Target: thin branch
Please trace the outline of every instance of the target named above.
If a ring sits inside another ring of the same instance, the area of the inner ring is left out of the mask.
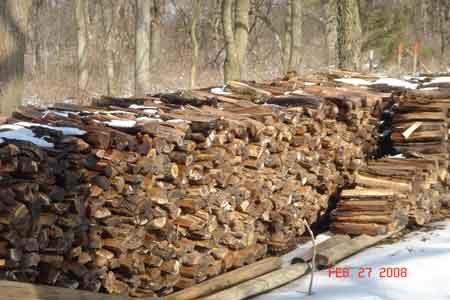
[[[311,274],[309,286],[308,291],[308,295],[312,295],[312,291],[314,275],[316,263],[315,264],[316,256],[316,246],[314,234],[311,229],[309,225],[306,220],[302,220],[305,225],[311,237],[313,246],[313,255],[311,265]]]

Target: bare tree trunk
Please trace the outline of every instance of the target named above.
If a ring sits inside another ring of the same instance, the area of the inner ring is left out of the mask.
[[[237,50],[236,42],[234,36],[233,30],[232,13],[232,8],[233,0],[223,0],[221,10],[223,31],[226,49],[226,56],[224,64],[224,76],[225,82],[232,80],[240,79],[240,75],[239,58]]]
[[[87,4],[88,4],[86,0],[76,0],[76,18],[78,38],[77,50],[78,56],[78,93],[83,94],[86,92],[89,78],[88,61],[88,31],[87,27],[88,19]]]
[[[338,67],[342,69],[354,70],[356,71],[360,69],[361,58],[362,34],[359,12],[358,0],[339,0],[337,3],[337,47]]]
[[[440,12],[439,15],[439,25],[440,41],[441,59],[444,60],[447,47],[450,41],[450,4],[448,1],[444,0],[440,0],[439,3]]]
[[[292,27],[291,20],[292,22],[291,15],[292,7],[289,2],[288,9],[285,19],[284,26],[283,47],[282,61],[283,67],[283,72],[286,73],[288,72],[290,59],[291,55],[291,49],[292,41],[291,43],[292,33]]]
[[[327,36],[326,38],[328,55],[327,56],[327,62],[328,66],[336,66],[337,58],[337,20],[336,16],[337,12],[336,2],[337,0],[329,0],[326,6],[326,32]]]
[[[197,37],[196,32],[197,23],[200,13],[201,5],[201,1],[199,0],[193,0],[193,8],[193,15],[191,25],[191,38],[192,46],[193,50],[192,55],[191,78],[190,87],[193,88],[195,87],[196,83],[198,64],[198,59],[199,53]]]
[[[1,0],[0,3],[0,91],[0,114],[5,115],[10,115],[17,107],[21,105],[22,101],[24,85],[24,65],[25,43],[25,34],[27,25],[29,1],[25,0]]]
[[[117,93],[116,87],[115,73],[115,50],[117,47],[117,31],[115,19],[119,18],[119,12],[121,5],[120,1],[114,0],[103,0],[101,3],[103,12],[103,16],[105,40],[105,63],[107,78],[107,94],[110,95]]]
[[[151,34],[150,32],[151,37],[150,62],[151,70],[155,71],[158,69],[160,61],[161,41],[161,0],[153,0],[152,14],[151,29]]]
[[[235,37],[239,66],[240,78],[242,78],[246,72],[245,71],[246,62],[245,61],[247,49],[248,42],[249,28],[249,20],[250,0],[237,0],[235,4],[235,30],[234,37]]]
[[[135,34],[135,95],[143,95],[150,84],[150,32],[149,32],[151,24],[150,7],[150,1],[146,0],[135,0],[136,7]]]
[[[290,13],[291,25],[290,36],[291,34],[290,43],[290,55],[289,60],[288,71],[294,71],[299,72],[300,68],[301,60],[301,50],[302,28],[302,1],[290,0],[290,8],[291,6]]]
[[[42,0],[32,1],[31,6],[32,4],[31,10],[32,16],[28,16],[34,20],[33,24],[28,24],[29,32],[31,43],[31,47],[33,58],[33,73],[36,74],[38,73],[41,63],[41,52],[40,54],[41,42],[40,40],[41,38],[40,32],[41,28],[41,24],[39,20],[39,16],[41,8],[43,4]]]

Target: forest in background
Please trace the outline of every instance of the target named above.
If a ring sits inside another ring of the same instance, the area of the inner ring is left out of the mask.
[[[373,52],[373,71],[388,73],[411,73],[413,69],[413,53],[418,52],[417,72],[450,72],[450,1],[446,0],[133,0],[2,0],[0,4],[0,37],[4,37],[0,45],[0,90],[9,82],[22,82],[24,103],[41,104],[77,97],[86,99],[100,94],[129,95],[201,86],[217,85],[224,83],[224,75],[230,79],[257,80],[274,78],[292,70],[302,74],[330,68],[343,67],[347,69],[368,71],[369,57]],[[8,56],[8,42],[17,48],[13,55]],[[2,105],[15,106],[2,99]],[[346,51],[352,52],[346,63]]]

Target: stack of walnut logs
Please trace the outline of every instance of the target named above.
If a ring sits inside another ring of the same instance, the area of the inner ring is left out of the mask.
[[[0,272],[1,278],[134,296],[166,295],[227,271],[253,262],[270,254],[282,253],[296,246],[305,230],[305,223],[314,224],[326,217],[329,203],[340,189],[354,183],[355,172],[363,166],[367,154],[376,148],[377,107],[385,95],[354,87],[338,87],[322,78],[313,78],[310,83],[294,77],[268,82],[230,82],[225,89],[187,91],[136,98],[103,97],[94,101],[91,106],[60,104],[50,108],[21,107],[7,123],[25,122],[35,137],[54,146],[46,148],[27,141],[3,138],[0,148]],[[65,135],[53,127],[83,129],[84,135]],[[0,133],[15,127],[0,125]]]
[[[333,222],[331,226],[336,232],[342,232],[352,234],[368,234],[373,235],[384,234],[402,227],[408,223],[422,225],[430,221],[432,217],[438,215],[442,206],[448,207],[449,203],[448,191],[448,160],[449,156],[448,135],[448,108],[450,108],[450,93],[445,91],[415,90],[417,91],[401,91],[394,95],[392,99],[384,104],[386,112],[382,121],[387,129],[387,143],[383,145],[385,151],[391,155],[368,161],[366,166],[359,169],[355,175],[356,188],[344,190],[341,195],[341,200],[332,214]]]

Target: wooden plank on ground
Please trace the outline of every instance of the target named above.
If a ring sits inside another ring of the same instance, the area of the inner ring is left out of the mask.
[[[339,244],[333,247],[322,250],[317,253],[316,261],[319,268],[324,268],[335,265],[335,264],[344,259],[355,254],[360,251],[376,244],[382,240],[387,238],[397,232],[403,229],[403,227],[391,232],[383,235],[369,236],[364,234],[356,237],[347,242]]]
[[[107,294],[95,293],[79,290],[49,286],[10,281],[0,280],[0,286],[1,294],[0,299],[5,300],[82,300],[125,300],[130,298],[120,296]]]
[[[328,239],[322,242],[317,245],[316,250],[317,252],[323,250],[336,246],[347,241],[351,240],[350,236],[343,234],[337,234],[335,235],[334,235]],[[304,262],[308,262],[312,260],[314,249],[313,247],[309,248],[308,248],[306,252],[299,256],[295,257],[295,259],[299,259]]]
[[[271,257],[265,259],[224,274],[194,286],[164,297],[165,300],[190,300],[209,295],[248,280],[262,275],[272,271],[281,267],[281,259],[277,257]]]
[[[281,269],[268,273],[264,275],[240,284],[230,288],[203,298],[197,300],[242,300],[268,291],[288,283],[297,279],[305,274],[309,271],[309,266],[305,263],[297,263]]]

